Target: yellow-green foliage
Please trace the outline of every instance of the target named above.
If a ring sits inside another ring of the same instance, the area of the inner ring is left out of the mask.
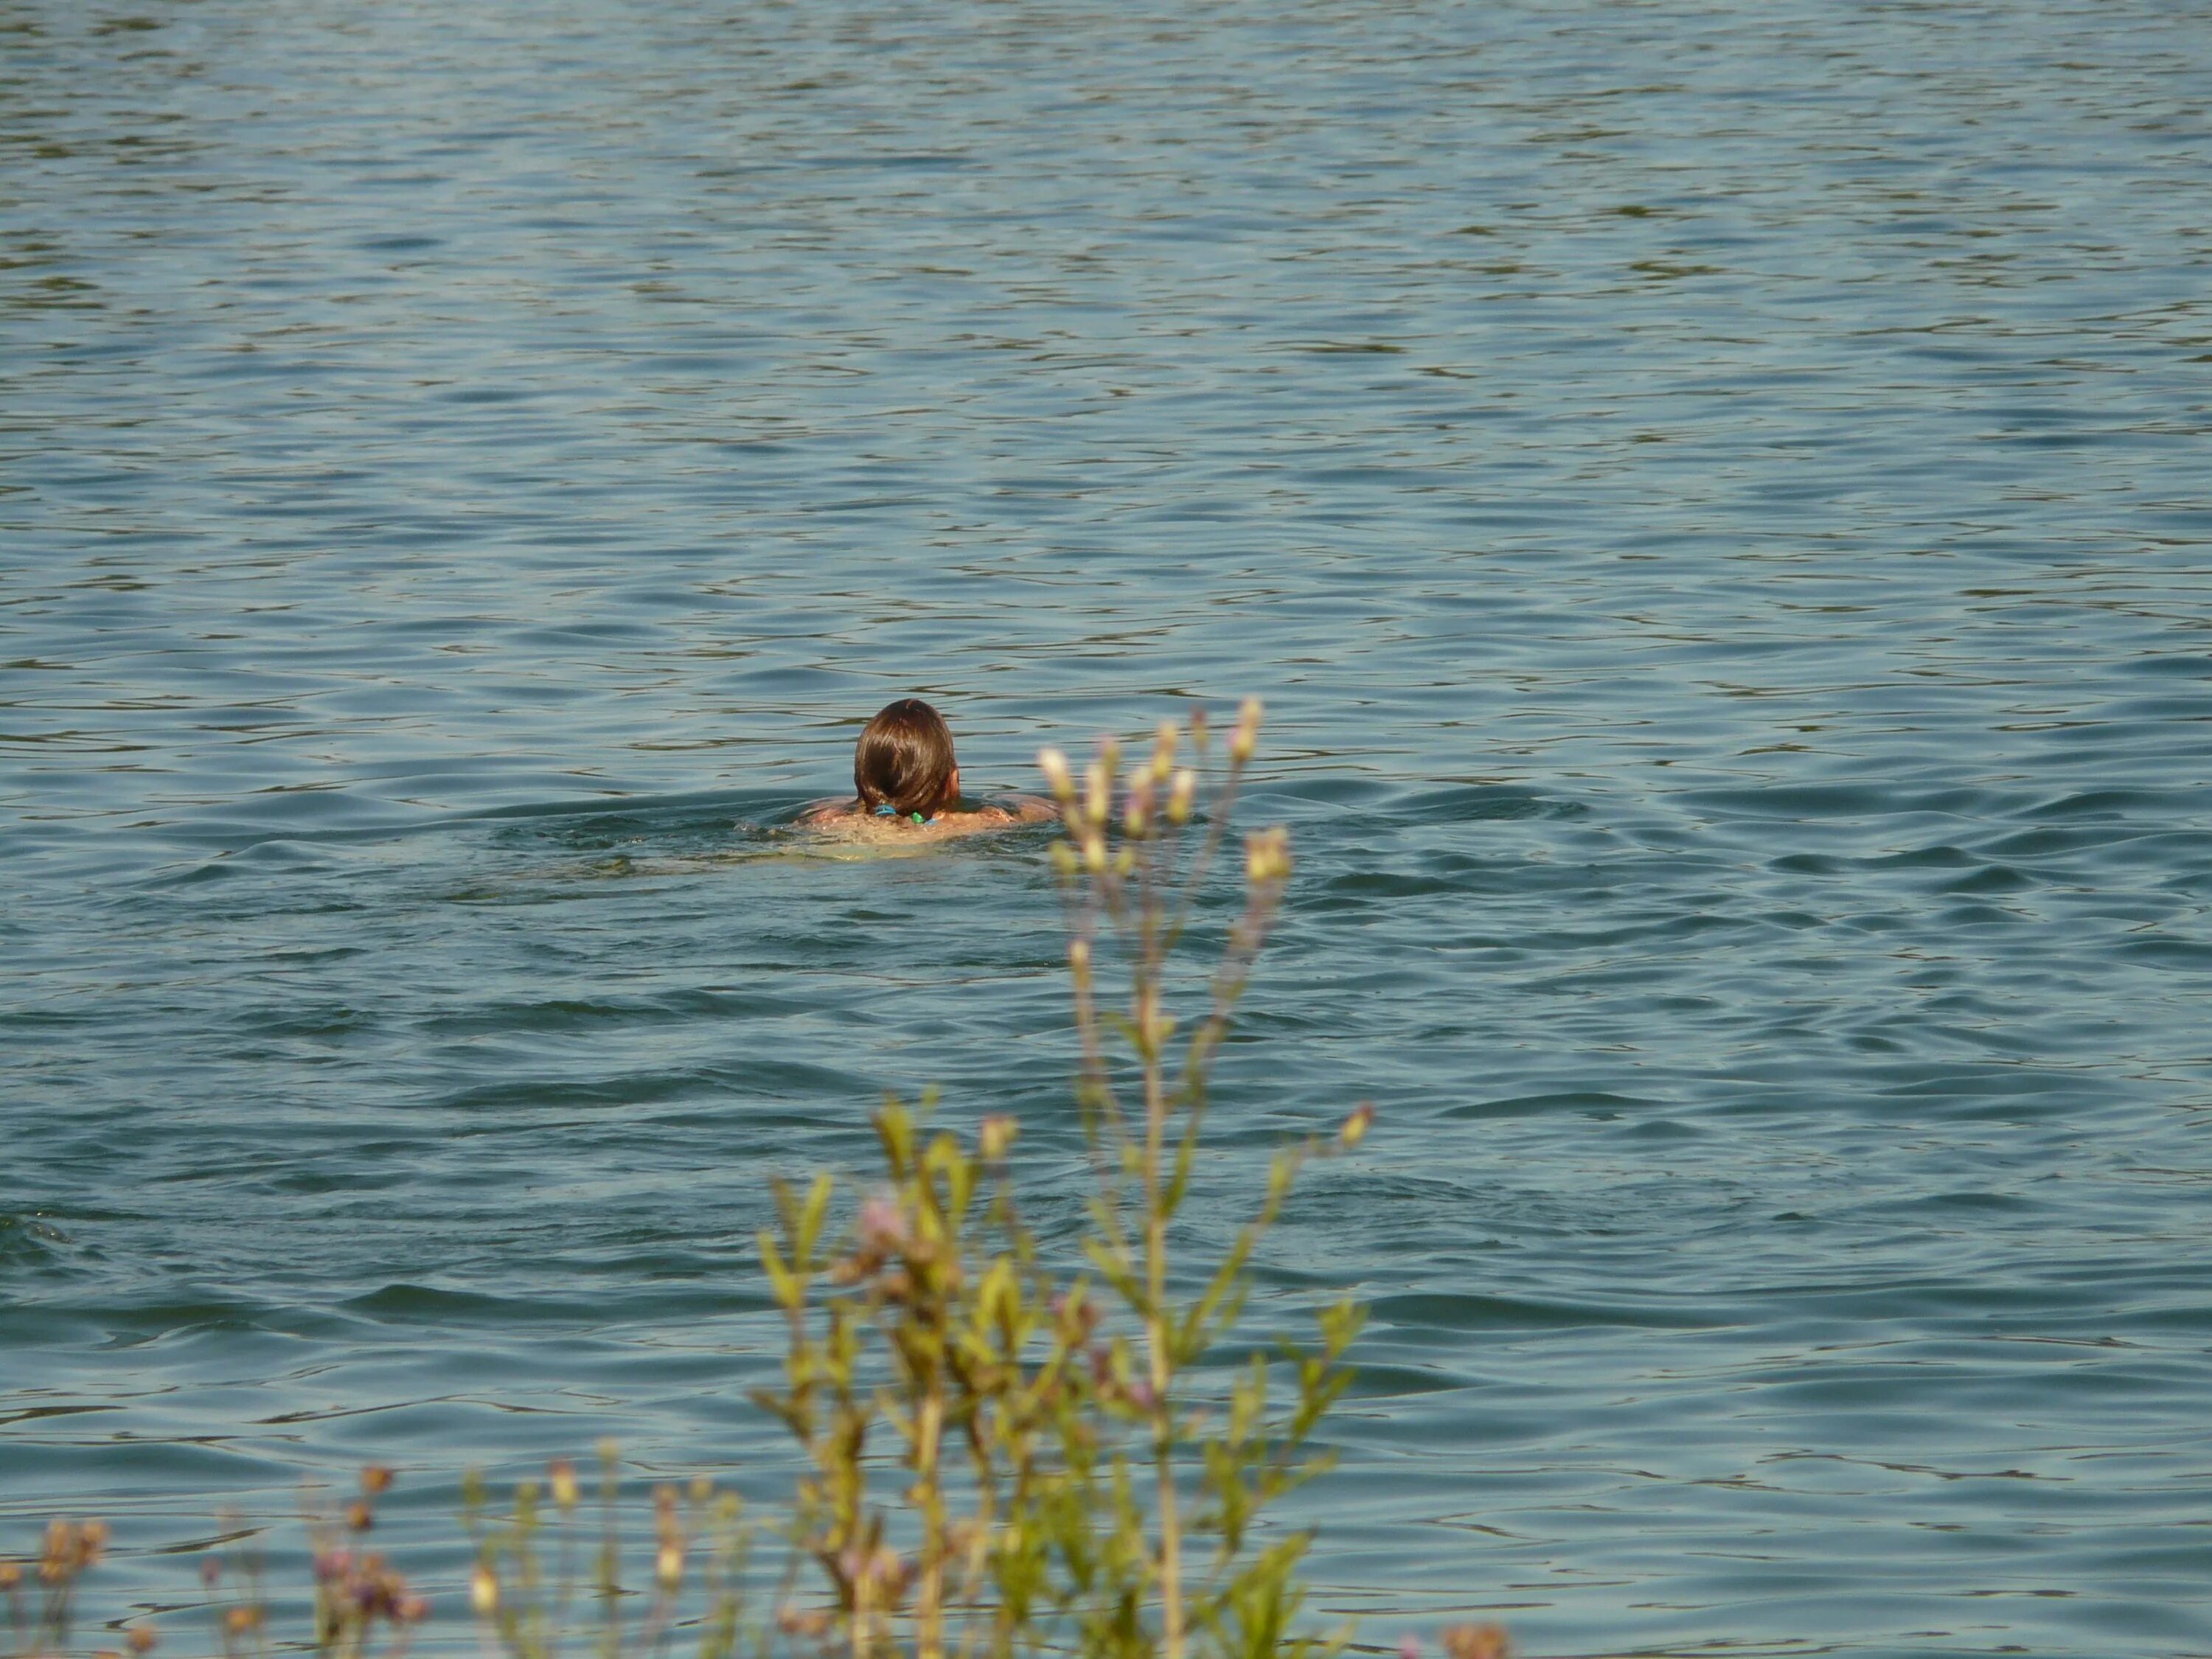
[[[1272,1367],[1257,1354],[1217,1398],[1192,1385],[1191,1370],[1232,1331],[1245,1305],[1252,1250],[1279,1214],[1304,1160],[1358,1139],[1372,1115],[1363,1109],[1334,1140],[1293,1144],[1272,1160],[1249,1221],[1218,1262],[1178,1261],[1176,1219],[1192,1185],[1212,1066],[1291,872],[1285,834],[1268,830],[1246,842],[1244,902],[1212,974],[1204,1011],[1180,1045],[1169,998],[1170,966],[1224,842],[1237,785],[1255,744],[1260,710],[1249,703],[1228,741],[1225,774],[1205,803],[1199,769],[1177,764],[1187,739],[1204,767],[1213,746],[1201,720],[1188,735],[1169,724],[1122,777],[1118,747],[1104,744],[1080,785],[1061,756],[1041,757],[1066,828],[1052,856],[1066,900],[1075,1016],[1082,1055],[1078,1091],[1097,1177],[1087,1233],[1076,1261],[1048,1264],[1023,1218],[1007,1160],[1019,1126],[989,1118],[965,1139],[895,1099],[874,1115],[884,1176],[834,1247],[827,1243],[833,1185],[777,1188],[780,1224],[761,1237],[763,1263],[789,1328],[785,1385],[756,1396],[787,1424],[808,1460],[792,1521],[794,1545],[820,1571],[823,1603],[782,1614],[783,1629],[862,1656],[909,1650],[918,1658],[1074,1649],[1099,1659],[1182,1659],[1194,1648],[1223,1659],[1269,1659],[1328,1644],[1294,1632],[1305,1533],[1260,1540],[1254,1524],[1267,1505],[1326,1465],[1304,1443],[1347,1380],[1340,1362],[1361,1322],[1348,1302],[1325,1311],[1313,1351],[1285,1350],[1289,1383],[1278,1403]],[[884,1443],[896,1449],[904,1480],[884,1492],[870,1477]],[[1109,1008],[1098,983],[1109,957],[1127,983]]]

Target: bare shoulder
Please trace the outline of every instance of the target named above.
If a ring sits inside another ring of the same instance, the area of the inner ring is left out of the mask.
[[[851,799],[828,799],[811,803],[801,810],[794,822],[800,826],[810,828],[822,828],[853,820],[860,816],[858,801]]]
[[[1028,794],[1016,794],[1000,798],[993,802],[991,809],[1003,813],[1009,823],[1026,824],[1055,820],[1059,816],[1059,808],[1050,799]]]
[[[795,826],[840,841],[891,843],[952,839],[1050,820],[1057,816],[1057,808],[1049,801],[1036,796],[1000,797],[971,810],[944,811],[925,823],[865,811],[857,799],[826,799],[809,804],[794,818]]]
[[[942,813],[927,826],[927,832],[934,838],[953,838],[1045,821],[1057,815],[1053,803],[1033,797],[1016,796],[1001,798],[969,811]]]

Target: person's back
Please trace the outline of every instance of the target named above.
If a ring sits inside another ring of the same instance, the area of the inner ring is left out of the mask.
[[[941,838],[1048,818],[1055,811],[1049,802],[1020,796],[1007,804],[966,807],[961,799],[959,769],[949,727],[936,709],[919,698],[905,698],[887,706],[871,720],[856,743],[854,769],[854,797],[850,800],[819,802],[801,814],[801,823],[856,839]]]

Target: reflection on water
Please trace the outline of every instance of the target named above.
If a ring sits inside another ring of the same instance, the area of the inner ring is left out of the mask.
[[[1020,1111],[1047,1219],[1076,1213],[1055,909],[1034,832],[900,860],[813,857],[778,826],[842,781],[859,720],[909,690],[946,707],[975,785],[1023,787],[1036,745],[1149,726],[1183,696],[1268,697],[1272,752],[1256,805],[1297,838],[1293,910],[1222,1080],[1223,1141],[1249,1149],[1374,1097],[1383,1128],[1307,1188],[1272,1270],[1269,1311],[1350,1285],[1376,1310],[1324,1517],[1321,1601],[1389,1637],[1469,1607],[1502,1610],[1533,1650],[2173,1653],[2209,1645],[2203,1463],[2208,797],[2206,30],[2165,4],[1131,6],[300,5],[0,3],[0,1521],[96,1509],[119,1521],[124,1595],[179,1600],[215,1507],[280,1519],[298,1476],[378,1454],[405,1468],[392,1538],[434,1580],[463,1463],[521,1464],[616,1431],[642,1464],[778,1480],[780,1452],[742,1396],[773,1339],[745,1261],[769,1173],[864,1158],[863,1109],[881,1087],[943,1084],[951,1112]],[[1209,1173],[1199,1225],[1226,1229],[1247,1194],[1237,1160]]]

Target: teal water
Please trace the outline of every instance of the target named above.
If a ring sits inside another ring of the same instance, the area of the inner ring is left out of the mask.
[[[1374,1308],[1337,1476],[1312,1493],[1318,1607],[1360,1613],[1376,1642],[1487,1609],[1536,1653],[2212,1653],[2212,1267],[2209,1267],[2212,514],[2205,438],[2212,338],[2212,30],[2191,4],[1597,3],[817,4],[0,0],[0,1547],[59,1508],[116,1520],[110,1610],[193,1601],[191,1543],[228,1507],[288,1550],[296,1485],[376,1455],[404,1470],[388,1537],[453,1613],[450,1515],[465,1464],[511,1472],[617,1433],[640,1471],[730,1470],[769,1490],[789,1466],[743,1393],[772,1352],[748,1248],[771,1173],[860,1164],[877,1091],[941,1084],[952,1120],[1016,1110],[1047,1217],[1079,1195],[1054,902],[1037,831],[896,862],[810,858],[781,825],[843,776],[857,720],[909,690],[946,708],[972,784],[1028,787],[1033,750],[1258,692],[1272,715],[1253,815],[1292,827],[1301,871],[1223,1085],[1200,1231],[1218,1237],[1249,1197],[1248,1152],[1374,1098],[1376,1134],[1307,1184],[1273,1256],[1262,1325],[1337,1287]]]

